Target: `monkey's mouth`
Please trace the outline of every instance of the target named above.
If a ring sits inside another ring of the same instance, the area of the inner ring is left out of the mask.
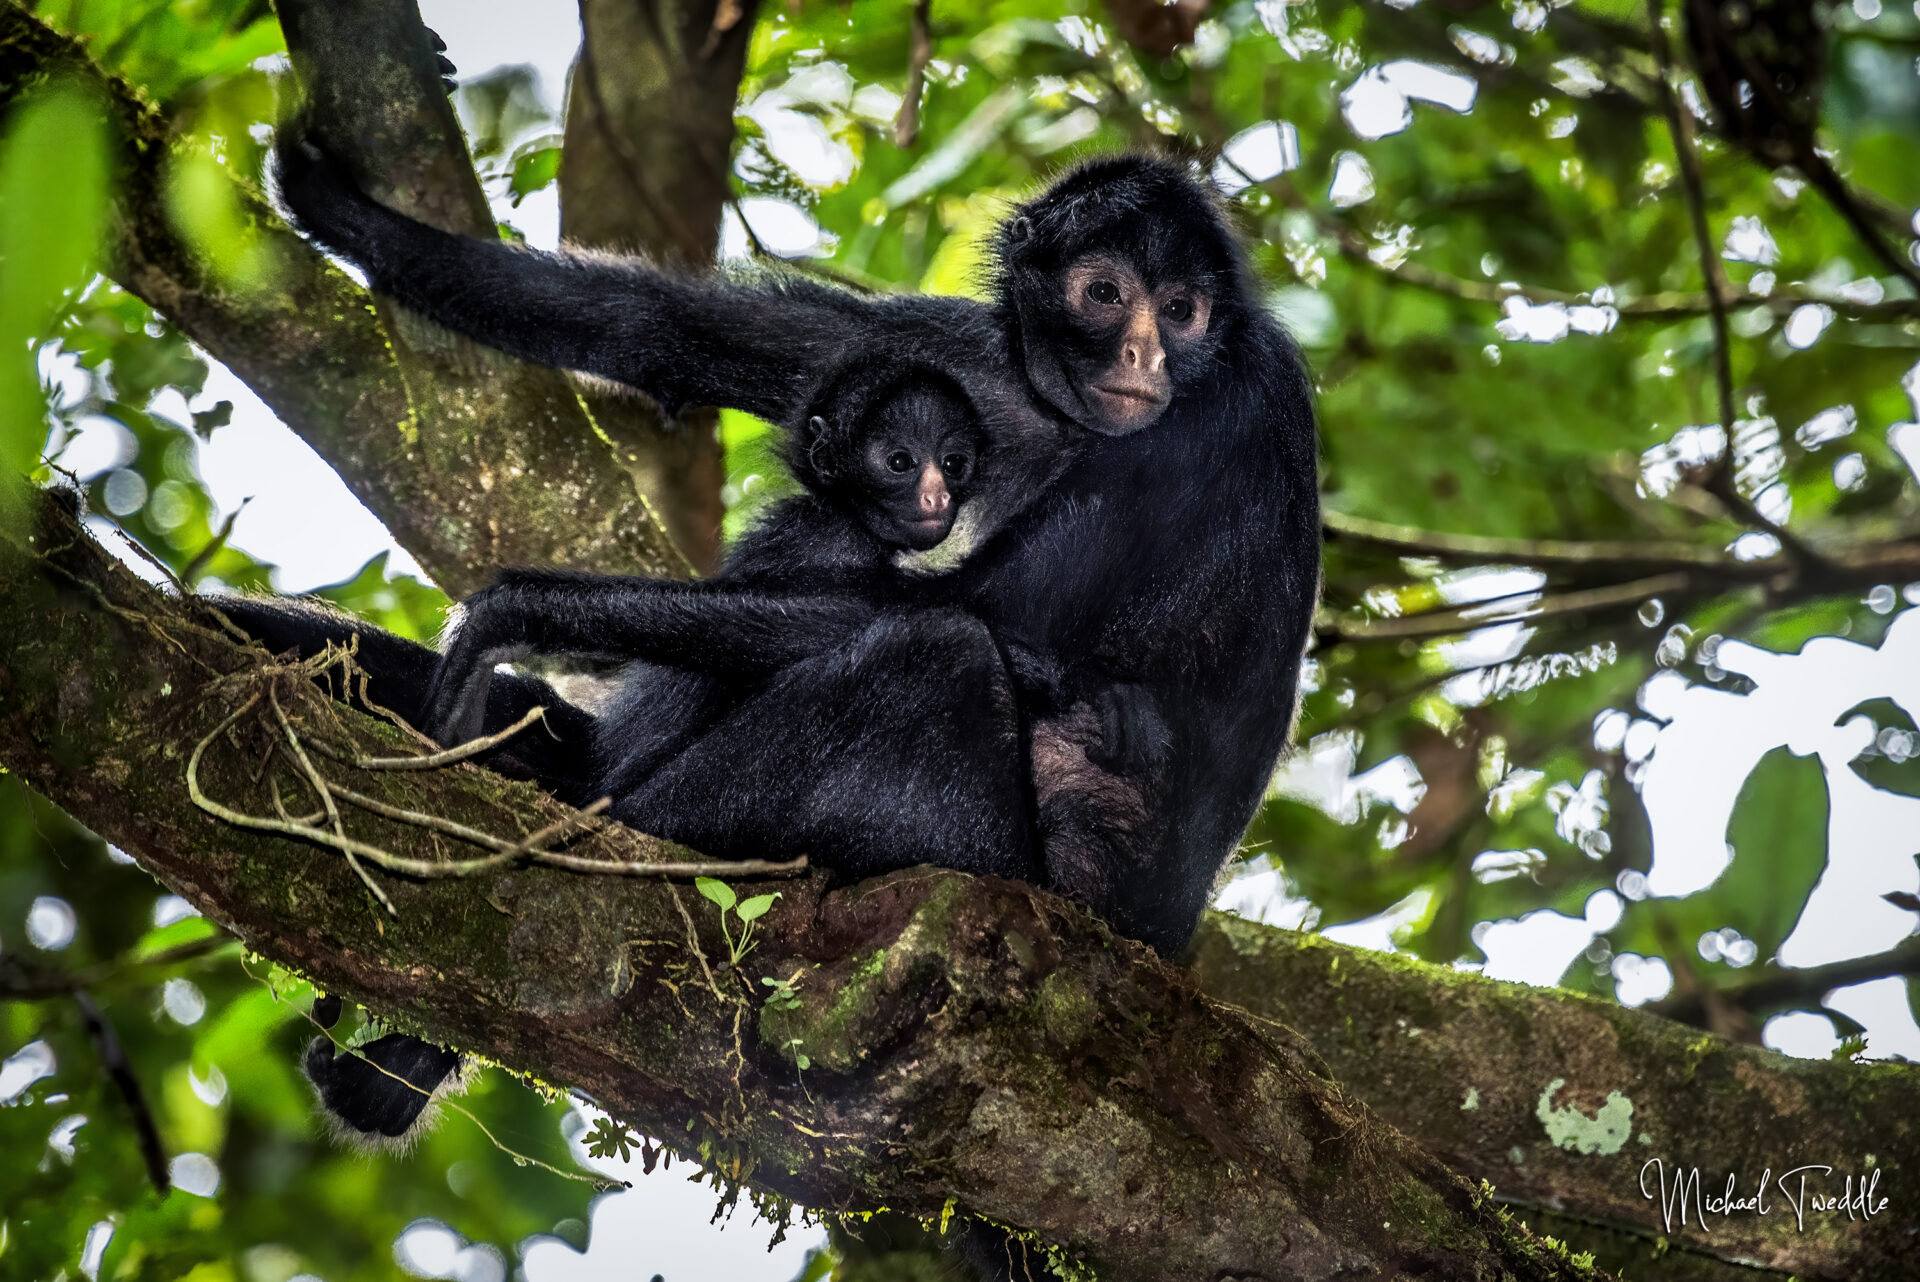
[[[902,522],[906,543],[916,550],[924,550],[935,546],[945,538],[951,527],[951,520],[945,515]]]
[[[1165,389],[1149,384],[1129,383],[1125,384],[1091,385],[1087,389],[1094,395],[1095,407],[1113,424],[1133,430],[1147,425],[1156,419],[1171,399]]]
[[[1168,398],[1164,392],[1156,386],[1145,384],[1123,384],[1119,385],[1095,385],[1092,390],[1108,398],[1141,402],[1151,406],[1157,406],[1165,403]]]

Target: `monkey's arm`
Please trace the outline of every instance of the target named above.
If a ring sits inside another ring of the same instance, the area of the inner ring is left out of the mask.
[[[447,644],[426,696],[427,731],[445,744],[471,738],[486,709],[494,664],[528,654],[583,654],[644,661],[745,681],[761,680],[802,660],[848,642],[874,619],[875,606],[853,595],[785,595],[717,580],[688,582],[543,571],[514,571],[463,603],[460,623]]]
[[[867,332],[869,306],[853,295],[801,281],[755,285],[674,278],[635,260],[547,253],[444,232],[383,206],[360,190],[342,163],[303,140],[286,140],[276,152],[276,169],[281,200],[301,231],[364,270],[373,289],[476,341],[540,364],[592,373],[643,390],[671,414],[689,405],[736,408],[777,420],[788,418],[822,367]]]

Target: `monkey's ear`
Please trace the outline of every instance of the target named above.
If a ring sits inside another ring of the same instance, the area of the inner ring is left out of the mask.
[[[1010,220],[1006,226],[1005,235],[1008,241],[1015,243],[1023,242],[1028,239],[1032,231],[1031,221],[1025,216],[1019,215]]]
[[[808,419],[808,437],[806,447],[806,458],[819,480],[830,483],[836,479],[831,450],[822,458],[821,450],[827,443],[830,425],[824,417],[815,415]]]

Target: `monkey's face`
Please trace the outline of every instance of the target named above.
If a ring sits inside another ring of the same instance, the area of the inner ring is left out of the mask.
[[[1135,155],[1094,160],[1071,170],[1040,195],[1020,206],[1003,227],[996,250],[998,293],[1017,321],[1020,352],[1032,386],[1048,403],[1087,429],[1106,435],[1124,435],[1149,427],[1185,396],[1206,396],[1225,367],[1218,357],[1231,345],[1245,301],[1238,249],[1222,212],[1206,189],[1176,164]]]
[[[968,434],[878,434],[869,443],[864,459],[866,501],[860,505],[860,516],[877,538],[918,551],[934,547],[949,534],[977,467],[977,446]]]
[[[1142,429],[1158,419],[1172,399],[1187,359],[1207,337],[1213,302],[1208,294],[1182,278],[1149,282],[1124,258],[1109,254],[1092,254],[1075,261],[1061,273],[1062,303],[1072,334],[1062,337],[1063,365],[1082,401],[1099,419],[1095,429],[1118,435]]]
[[[934,547],[947,536],[975,478],[983,442],[969,406],[955,391],[927,384],[908,384],[872,415],[857,440],[857,465],[845,470],[857,514],[871,532],[884,542],[918,551]]]

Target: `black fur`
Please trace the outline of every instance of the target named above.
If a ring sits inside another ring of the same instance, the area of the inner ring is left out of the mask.
[[[405,1144],[433,1096],[459,1067],[458,1054],[405,1034],[387,1034],[352,1052],[338,1051],[330,1037],[316,1037],[308,1047],[304,1067],[324,1106],[349,1139],[376,1145],[386,1143]]]
[[[1010,485],[974,540],[895,604],[726,585],[651,586],[642,599],[557,579],[568,616],[532,648],[599,638],[669,666],[722,654],[750,686],[718,719],[690,721],[668,678],[651,698],[620,701],[594,725],[599,751],[553,772],[562,793],[584,772],[610,786],[623,819],[719,855],[802,850],[851,873],[919,861],[1034,878],[1077,898],[1126,933],[1171,955],[1185,943],[1290,734],[1298,667],[1318,590],[1318,514],[1311,390],[1296,348],[1253,295],[1236,241],[1210,194],[1175,164],[1132,156],[1085,163],[1017,210],[1000,237],[995,301],[855,296],[800,279],[682,280],[634,262],[536,253],[440,233],[371,202],[327,159],[297,148],[283,154],[282,195],[302,229],[365,269],[374,287],[445,324],[525,358],[597,374],[640,388],[670,411],[687,404],[732,406],[792,425],[835,374],[878,351],[921,362],[952,381],[1025,463],[1029,486]],[[1157,414],[1129,424],[1109,418],[1090,389],[1113,363],[1121,332],[1074,309],[1062,275],[1091,254],[1121,263],[1148,289],[1191,286],[1212,301],[1202,334],[1165,347],[1170,394]],[[532,684],[494,680],[481,724],[489,728],[541,696]],[[275,644],[313,648],[320,634],[257,609],[247,621]],[[416,646],[394,665],[416,676],[434,658]]]
[[[790,461],[810,493],[785,501],[734,546],[720,575],[698,582],[516,570],[468,600],[424,700],[423,728],[445,744],[475,737],[490,723],[490,679],[496,661],[526,654],[588,654],[633,662],[595,726],[593,776],[622,821],[724,858],[780,848],[807,855],[851,876],[927,862],[1035,879],[1029,787],[1009,676],[996,651],[988,663],[966,652],[981,628],[950,611],[919,611],[931,588],[895,561],[909,552],[916,493],[884,465],[889,454],[910,455],[914,479],[928,462],[945,460],[953,512],[967,525],[977,505],[1008,512],[1041,488],[976,417],[961,391],[934,371],[881,359],[844,372],[806,411],[788,439]],[[873,707],[854,688],[823,698],[884,651],[893,663],[930,666],[969,688],[972,699],[957,708]],[[950,753],[949,768],[827,792],[793,763],[837,754],[836,739],[889,742],[901,754]],[[789,696],[806,705],[769,727],[771,703]],[[758,759],[776,767],[756,787],[740,782]],[[977,750],[999,738],[999,752]]]

